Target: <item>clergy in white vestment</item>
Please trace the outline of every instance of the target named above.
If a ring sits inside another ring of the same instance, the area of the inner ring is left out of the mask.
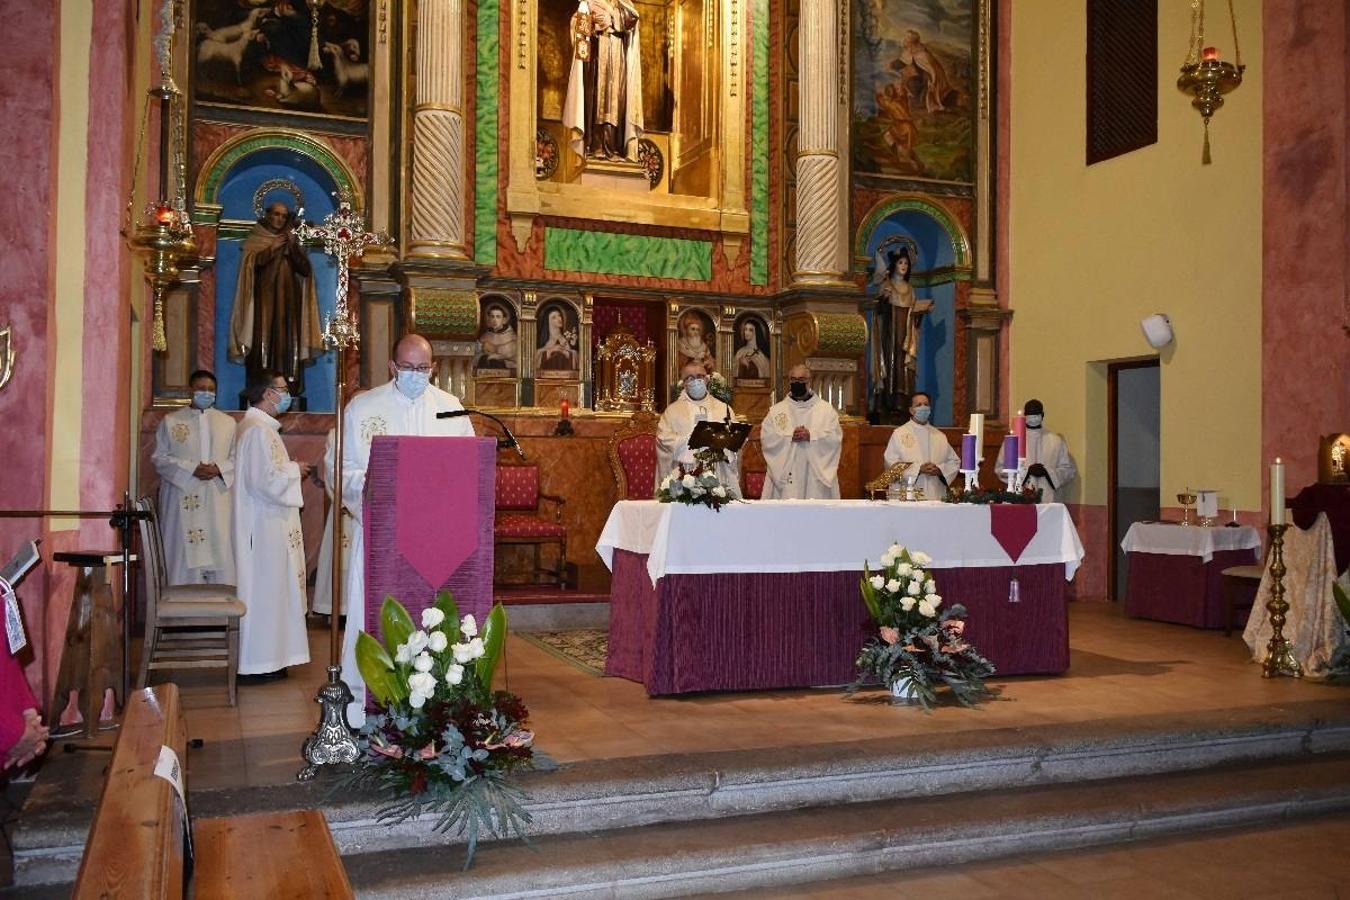
[[[691,362],[682,369],[682,388],[677,398],[668,405],[659,419],[657,437],[657,459],[656,486],[674,469],[677,463],[693,464],[694,459],[688,445],[691,434],[699,421],[735,421],[735,413],[727,404],[708,393],[708,375],[703,365]],[[729,462],[717,464],[717,475],[722,484],[733,488],[739,497],[740,492],[739,469],[739,454],[728,451]]]
[[[334,456],[335,432],[331,428],[327,437],[325,451],[321,469],[326,493],[330,503],[326,519],[317,566],[312,608],[315,613],[326,615],[332,612],[332,553],[333,519],[339,507],[333,500]],[[349,563],[351,541],[355,530],[353,517],[343,506],[342,511],[344,517],[342,541],[343,545],[342,570],[344,577]],[[341,614],[346,608],[346,597],[344,592]]]
[[[925,500],[940,500],[946,495],[948,486],[959,470],[960,461],[945,435],[929,423],[932,411],[931,398],[925,392],[915,392],[911,400],[909,421],[894,430],[884,454],[884,460],[887,467],[901,461],[912,463],[905,473],[906,480],[917,474],[916,485]]]
[[[231,490],[234,480],[234,468],[230,458],[236,427],[234,418],[214,408],[217,384],[213,373],[198,369],[188,380],[192,391],[191,405],[165,415],[157,430],[152,463],[161,480],[158,509],[165,552],[166,575],[170,584],[234,584],[235,566],[231,529]]]
[[[362,503],[372,438],[383,435],[471,437],[475,434],[468,417],[436,419],[437,413],[464,409],[456,397],[430,383],[435,373],[432,345],[424,336],[409,333],[398,342],[388,368],[392,380],[353,398],[345,408],[342,501],[349,516],[344,522],[344,531],[350,530],[350,546],[343,602],[347,615],[343,646],[343,679],[352,690],[354,699],[348,708],[349,723],[355,728],[364,723],[365,686],[355,663],[355,639],[365,627],[365,593]]]
[[[770,408],[761,426],[761,442],[768,477],[764,486],[763,499],[839,499],[840,491],[837,474],[842,444],[842,433],[837,412],[833,406],[810,389],[811,372],[807,366],[798,363],[789,373],[789,395]]]
[[[1062,435],[1044,429],[1044,406],[1037,398],[1027,402],[1024,408],[1026,423],[1026,454],[1027,476],[1025,483],[1042,490],[1041,502],[1048,503],[1055,502],[1057,492],[1063,492],[1068,484],[1076,478],[1076,468]]]
[[[306,628],[306,562],[300,516],[302,504],[301,484],[312,466],[291,460],[279,434],[281,425],[277,418],[288,410],[292,401],[285,378],[273,370],[263,370],[250,377],[245,393],[250,406],[239,425],[235,445],[234,543],[236,551],[238,596],[247,609],[240,622],[239,675],[281,677],[287,667],[310,661]]]

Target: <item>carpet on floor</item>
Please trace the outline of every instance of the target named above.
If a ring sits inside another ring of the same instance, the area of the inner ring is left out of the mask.
[[[515,636],[528,642],[556,657],[593,676],[603,677],[607,651],[608,632],[601,629],[582,629],[578,630],[543,632],[515,632]]]

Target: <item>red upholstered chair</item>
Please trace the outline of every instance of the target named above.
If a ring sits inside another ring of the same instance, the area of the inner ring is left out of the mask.
[[[614,434],[609,441],[608,456],[616,484],[618,500],[649,500],[654,498],[657,460],[656,443],[658,416],[650,412],[636,412]]]
[[[764,471],[748,471],[743,473],[743,499],[757,500],[762,498],[765,482],[767,475]]]
[[[495,520],[495,544],[528,544],[534,547],[536,583],[540,583],[545,572],[553,578],[561,589],[565,586],[567,529],[561,523],[564,498],[540,491],[540,470],[535,464],[521,465],[499,465],[496,471]],[[545,544],[557,544],[559,556],[558,570],[554,571],[541,569],[539,547]],[[543,502],[552,504],[552,514],[545,514],[541,508]]]

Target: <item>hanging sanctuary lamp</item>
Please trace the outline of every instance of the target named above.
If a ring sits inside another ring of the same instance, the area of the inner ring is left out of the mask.
[[[1218,49],[1212,46],[1204,46],[1205,0],[1191,0],[1192,24],[1188,54],[1177,82],[1178,88],[1193,97],[1191,104],[1202,116],[1204,124],[1204,138],[1202,164],[1211,164],[1209,128],[1210,119],[1224,103],[1223,95],[1235,89],[1241,84],[1245,67],[1242,63],[1238,41],[1236,21],[1232,0],[1228,0],[1233,39],[1234,63],[1222,61]]]

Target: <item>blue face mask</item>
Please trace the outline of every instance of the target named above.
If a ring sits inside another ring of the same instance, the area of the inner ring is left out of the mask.
[[[925,406],[920,406],[911,410],[911,415],[914,420],[920,424],[928,424],[931,414],[931,407]]]
[[[701,379],[696,379],[686,383],[685,390],[690,399],[695,401],[704,399],[707,395],[707,384],[705,380]]]
[[[396,388],[410,400],[417,400],[425,391],[429,383],[430,373],[399,369],[396,375]]]
[[[213,407],[216,401],[216,395],[214,391],[194,391],[192,397],[192,406],[200,410],[204,410]]]
[[[286,413],[290,408],[292,404],[292,397],[289,391],[279,393],[281,394],[276,403],[276,411],[278,415]]]
[[[1035,414],[1025,416],[1026,426],[1034,429],[1042,427],[1043,422],[1043,415]]]

